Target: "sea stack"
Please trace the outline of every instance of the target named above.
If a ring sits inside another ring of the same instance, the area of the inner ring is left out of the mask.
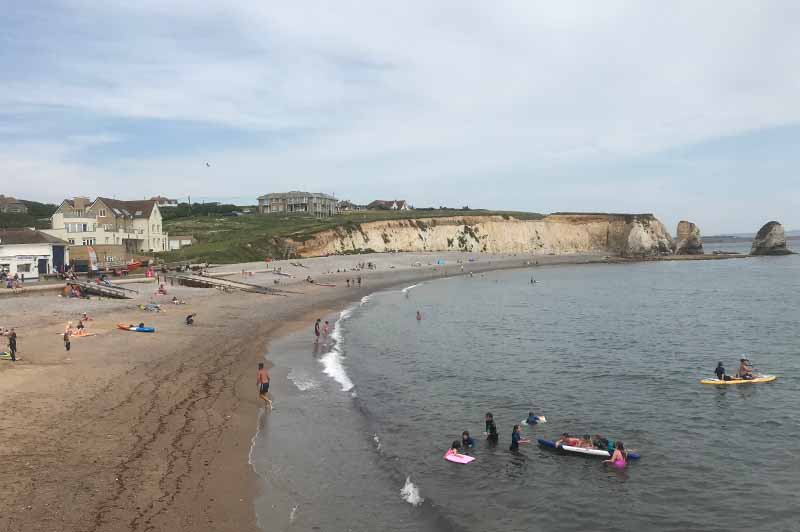
[[[695,224],[685,220],[681,220],[677,227],[677,234],[673,246],[674,254],[679,255],[700,255],[704,254],[703,245],[699,229]]]
[[[751,250],[751,255],[787,255],[793,253],[787,248],[784,229],[778,221],[770,221],[763,226],[758,232],[753,242]]]

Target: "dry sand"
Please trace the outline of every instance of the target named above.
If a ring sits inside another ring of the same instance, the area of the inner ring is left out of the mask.
[[[278,296],[169,286],[169,296],[153,296],[154,283],[126,285],[141,292],[132,300],[64,299],[49,291],[0,299],[0,326],[17,328],[20,362],[0,361],[0,395],[3,407],[0,428],[0,529],[5,532],[64,531],[256,531],[253,498],[258,483],[247,460],[260,406],[255,384],[256,363],[263,360],[269,338],[308,326],[310,333],[314,318],[333,312],[369,293],[395,285],[462,273],[458,260],[463,260],[463,273],[526,266],[528,261],[577,263],[604,261],[602,256],[496,256],[450,253],[424,254],[401,253],[282,261],[271,265],[295,277],[263,273],[248,274],[245,281],[285,289],[289,294]],[[76,323],[82,311],[95,318],[88,326],[98,336],[73,339],[70,353],[64,350],[61,334],[68,319]],[[266,270],[264,262],[213,268],[212,273],[234,272],[230,279],[241,280],[241,270]],[[116,322],[154,325],[156,334],[146,334],[116,330]],[[160,301],[167,312],[151,313],[138,309],[138,303]],[[363,277],[362,288],[346,288],[345,279]],[[332,289],[303,281],[309,275],[317,281],[337,284]],[[354,271],[359,263],[375,262],[377,269]],[[184,316],[197,312],[196,326],[185,326]],[[189,303],[178,307],[168,303],[173,294]],[[445,266],[433,264],[443,258]]]

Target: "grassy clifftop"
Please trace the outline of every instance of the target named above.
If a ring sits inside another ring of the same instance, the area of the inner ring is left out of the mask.
[[[481,216],[496,215],[513,217],[519,219],[541,219],[543,215],[532,213],[477,210],[446,210],[376,211],[364,211],[323,219],[296,215],[286,216],[277,215],[259,216],[250,215],[237,217],[201,216],[183,217],[164,221],[164,228],[171,235],[191,235],[197,240],[196,244],[177,251],[160,253],[159,257],[167,261],[206,261],[216,263],[233,263],[263,260],[265,257],[284,258],[292,249],[287,249],[284,239],[289,238],[296,241],[305,241],[320,231],[342,227],[355,227],[362,223],[389,220],[429,218],[455,216]]]

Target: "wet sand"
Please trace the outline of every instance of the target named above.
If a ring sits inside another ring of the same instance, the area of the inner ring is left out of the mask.
[[[464,273],[524,267],[534,260],[540,264],[559,263],[606,262],[602,256],[493,256],[449,253],[445,254],[389,254],[299,260],[305,267],[277,264],[294,278],[265,273],[247,275],[247,282],[282,288],[291,293],[281,296],[169,286],[169,296],[153,296],[154,283],[126,285],[141,292],[132,300],[68,300],[48,292],[0,298],[1,326],[17,328],[20,362],[0,361],[0,395],[4,408],[0,423],[0,530],[11,532],[153,530],[190,531],[216,530],[255,531],[256,478],[247,460],[261,405],[256,393],[255,370],[272,338],[313,326],[314,319],[338,310],[369,293],[396,285],[463,273],[454,260],[464,260]],[[70,353],[64,350],[61,334],[68,319],[76,323],[82,311],[94,317],[88,328],[98,336],[73,339]],[[155,335],[116,330],[117,323],[140,323],[157,328]],[[221,267],[217,271],[239,273],[266,268],[264,263]],[[135,305],[152,301],[163,303],[164,313],[143,312]],[[377,270],[334,273],[368,261],[377,262]],[[347,288],[343,280],[362,276],[362,288]],[[326,287],[304,282],[306,275],[338,286]],[[196,326],[185,326],[184,316],[197,312]],[[178,307],[168,303],[173,294],[189,303]],[[446,259],[446,266],[433,265],[438,257]]]

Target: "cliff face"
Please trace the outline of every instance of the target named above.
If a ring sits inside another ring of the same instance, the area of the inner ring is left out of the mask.
[[[699,228],[693,223],[684,220],[679,222],[677,229],[677,234],[673,247],[675,255],[700,255],[704,254],[703,245]]]
[[[792,253],[787,247],[783,225],[776,221],[770,221],[761,228],[754,239],[751,250],[751,255],[787,255]]]
[[[501,216],[475,216],[383,221],[352,225],[321,232],[302,242],[289,242],[299,256],[306,257],[359,252],[416,251],[466,251],[470,252],[560,254],[586,252],[598,252],[631,257],[656,255],[669,252],[672,240],[663,224],[652,215],[596,214],[581,214],[559,213],[537,220],[523,220]]]

